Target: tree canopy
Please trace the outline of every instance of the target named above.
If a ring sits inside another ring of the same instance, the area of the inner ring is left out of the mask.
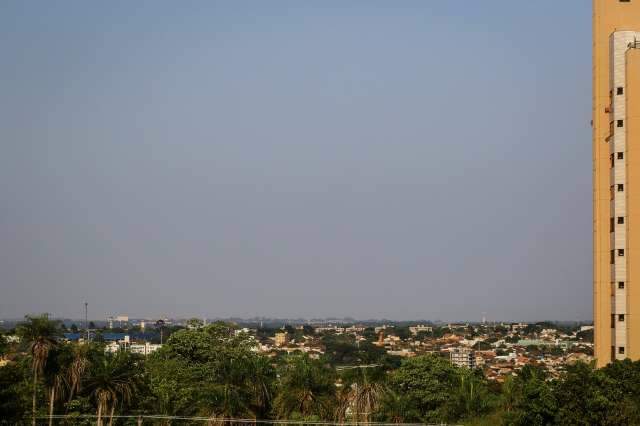
[[[456,367],[449,360],[438,355],[427,355],[404,359],[400,362],[369,342],[355,340],[353,336],[328,334],[321,338],[328,352],[318,360],[301,353],[272,357],[258,352],[257,341],[249,333],[238,333],[233,325],[221,323],[188,328],[175,327],[161,349],[145,358],[123,350],[111,355],[100,342],[80,344],[62,341],[59,324],[44,316],[28,317],[17,328],[23,342],[5,346],[11,361],[0,369],[0,424],[26,424],[49,414],[64,414],[70,423],[79,423],[81,415],[99,415],[99,424],[106,420],[118,425],[117,414],[143,414],[211,417],[220,421],[242,418],[272,420],[330,421],[353,423],[374,421],[471,424],[538,425],[640,425],[640,362],[617,361],[601,369],[580,362],[568,366],[560,377],[550,378],[542,368],[528,365],[518,370],[503,383],[486,380],[482,371]]]

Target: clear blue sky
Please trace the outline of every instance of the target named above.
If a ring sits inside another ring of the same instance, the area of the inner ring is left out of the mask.
[[[359,318],[479,320],[485,311],[489,320],[590,320],[591,302],[591,2],[584,0],[488,1],[231,1],[0,2],[0,317],[16,317],[35,311],[79,318],[87,299],[94,319],[117,313],[130,315],[323,317],[348,315]]]

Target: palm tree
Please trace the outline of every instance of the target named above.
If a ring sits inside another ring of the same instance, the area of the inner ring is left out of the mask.
[[[275,377],[275,372],[268,358],[264,356],[257,356],[252,359],[251,364],[251,373],[248,379],[248,385],[250,386],[253,397],[253,410],[257,418],[265,418],[271,407],[272,399],[272,390]]]
[[[355,418],[356,422],[362,421],[368,423],[370,419],[371,414],[377,411],[380,405],[380,401],[386,390],[385,386],[380,382],[373,380],[366,368],[360,368],[360,373],[352,387],[352,400],[355,411]]]
[[[327,418],[331,416],[331,408],[335,395],[335,384],[333,371],[323,366],[320,362],[311,360],[307,355],[293,357],[287,365],[280,384],[280,391],[273,402],[278,418],[290,418],[293,412],[305,419],[313,417],[322,418]]]
[[[97,410],[98,426],[102,426],[102,417],[110,408],[109,421],[109,425],[112,424],[114,412],[116,407],[119,403],[128,403],[137,387],[136,367],[131,360],[131,356],[126,353],[120,353],[116,355],[106,355],[101,361],[93,364],[88,378],[86,382],[86,388],[89,394],[96,402]]]
[[[210,417],[216,424],[235,417],[255,416],[252,406],[260,395],[254,396],[255,386],[260,386],[252,375],[253,371],[252,361],[244,357],[225,357],[220,360],[211,364],[209,376],[201,387],[200,392],[203,398],[198,398],[202,404],[199,409],[200,413]]]
[[[33,382],[32,399],[32,425],[35,426],[36,422],[36,410],[37,388],[38,380],[46,364],[50,351],[57,346],[57,342],[56,338],[59,333],[57,322],[49,320],[48,315],[44,314],[39,316],[25,316],[26,321],[18,325],[17,331],[21,338],[29,344],[29,349],[32,359]]]
[[[351,387],[341,386],[337,390],[335,400],[334,421],[341,424],[346,420],[348,412],[352,404],[353,393]]]
[[[385,420],[394,423],[403,423],[409,421],[420,421],[420,413],[412,405],[409,400],[402,395],[402,394],[390,389],[388,389],[382,400],[382,410]]]
[[[80,391],[82,379],[86,372],[90,364],[89,361],[89,353],[90,345],[80,345],[78,344],[73,346],[72,353],[72,359],[70,364],[66,370],[66,380],[68,387],[69,394],[68,399],[68,404],[72,401],[75,395]]]
[[[62,398],[67,387],[66,372],[71,362],[71,351],[67,345],[59,345],[50,350],[48,360],[43,372],[43,377],[45,386],[48,390],[49,404],[49,426],[53,426],[54,403]]]

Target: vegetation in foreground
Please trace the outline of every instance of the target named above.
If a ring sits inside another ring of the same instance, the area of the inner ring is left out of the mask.
[[[58,324],[43,316],[29,317],[15,330],[22,338],[20,344],[8,344],[0,335],[0,355],[7,355],[12,361],[0,369],[0,424],[54,424],[42,418],[51,414],[67,416],[64,420],[55,420],[56,424],[94,424],[97,420],[79,418],[84,414],[98,415],[97,424],[135,424],[135,418],[128,421],[113,417],[118,414],[136,415],[151,414],[212,417],[218,419],[287,419],[352,423],[376,421],[400,423],[404,422],[524,425],[640,425],[640,362],[617,362],[599,371],[582,362],[568,367],[562,378],[551,380],[539,368],[528,366],[502,384],[487,381],[481,372],[455,367],[447,360],[432,354],[408,359],[398,365],[379,354],[378,367],[337,370],[329,358],[312,359],[305,355],[270,358],[256,352],[252,336],[235,332],[231,325],[219,323],[200,328],[175,331],[159,351],[145,358],[126,352],[107,354],[101,342],[83,345],[60,341]]]

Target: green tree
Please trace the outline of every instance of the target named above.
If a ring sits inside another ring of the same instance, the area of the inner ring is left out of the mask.
[[[562,379],[557,382],[555,395],[558,401],[559,408],[556,420],[558,424],[577,425],[635,425],[640,424],[640,414],[638,410],[638,389],[634,387],[639,384],[637,369],[631,361],[616,362],[606,368],[598,370],[591,365],[583,363],[577,363],[572,366],[567,366],[567,370]]]
[[[53,426],[53,415],[56,402],[62,400],[67,390],[67,370],[71,364],[72,360],[72,353],[69,345],[58,345],[50,350],[48,360],[43,370],[43,379],[45,387],[47,391],[49,402],[49,426]]]
[[[71,351],[72,353],[70,362],[66,370],[66,381],[68,388],[68,405],[73,400],[75,396],[80,392],[81,388],[82,380],[84,377],[90,364],[89,357],[90,359],[90,351],[92,347],[86,343],[85,345],[73,344]]]
[[[613,397],[617,397],[617,409],[613,412],[618,413],[618,424],[640,424],[640,361],[625,360],[612,362],[600,371],[611,380],[612,389],[607,392]],[[623,395],[617,395],[618,391]]]
[[[343,334],[336,334],[330,333],[323,336],[321,340],[325,348],[326,359],[333,365],[345,365],[356,364],[360,362],[360,359],[354,336]]]
[[[493,399],[489,392],[487,382],[481,370],[471,370],[464,368],[458,369],[457,379],[458,383],[451,399],[445,407],[445,418],[449,421],[456,421],[462,418],[470,419],[479,417],[489,412],[493,407]]]
[[[368,341],[361,341],[358,347],[358,355],[359,361],[365,364],[386,364],[387,362],[386,356],[387,358],[386,350],[375,345]]]
[[[183,330],[173,333],[164,346],[150,357],[146,365],[152,395],[156,409],[163,414],[180,415],[202,415],[220,418],[229,418],[243,416],[263,416],[270,411],[275,377],[275,373],[268,360],[254,351],[256,343],[251,336],[243,333],[236,335],[232,327],[221,323],[217,323],[202,328]]]
[[[579,340],[592,343],[594,338],[594,331],[595,330],[591,329],[589,330],[581,331],[577,332],[576,336]]]
[[[432,336],[435,338],[440,338],[444,336],[446,334],[450,332],[449,328],[447,327],[433,327]]]
[[[363,422],[368,423],[372,415],[375,415],[379,409],[384,395],[387,389],[380,375],[375,374],[376,370],[368,368],[358,368],[356,379],[352,385],[352,399],[354,411],[354,420],[357,422]]]
[[[333,420],[338,423],[343,423],[346,421],[348,413],[352,404],[352,398],[353,396],[351,387],[340,384],[336,390],[334,401],[334,418]]]
[[[188,328],[194,329],[195,328],[200,328],[204,326],[204,324],[203,320],[196,318],[192,318],[188,320],[186,324]]]
[[[258,419],[266,418],[271,410],[274,395],[275,377],[276,377],[275,370],[271,364],[269,359],[263,356],[254,356],[249,358],[250,362],[249,381],[252,397],[252,404],[251,402],[252,411]]]
[[[492,346],[488,343],[484,341],[479,341],[472,347],[476,350],[483,351],[487,351],[492,349]]]
[[[196,399],[198,382],[195,382],[199,375],[186,362],[174,358],[166,357],[158,351],[150,356],[145,366],[149,378],[153,410],[159,414],[170,415],[191,415],[196,414],[199,403]]]
[[[527,365],[520,372],[517,377],[506,382],[503,394],[504,423],[508,425],[532,425],[532,426],[553,424],[558,408],[558,403],[554,394],[553,390],[547,381],[544,371],[539,368]]]
[[[2,334],[0,334],[0,357],[1,357],[7,353],[9,349],[9,345],[4,335]]]
[[[380,412],[378,416],[379,420],[393,422],[391,423],[421,422],[422,416],[420,412],[412,402],[412,401],[403,394],[397,391],[391,389],[387,389],[382,398]]]
[[[25,415],[28,415],[31,396],[31,392],[32,384],[30,380],[31,372],[30,374],[31,366],[28,359],[24,358],[15,363],[12,363],[0,368],[0,425],[10,425],[23,424]]]
[[[402,339],[403,340],[405,340],[411,337],[412,337],[412,335],[410,331],[408,326],[405,326],[401,327],[397,327],[393,330],[393,334]]]
[[[451,401],[459,383],[459,370],[446,359],[433,355],[428,355],[408,359],[403,362],[400,368],[392,373],[390,379],[391,387],[395,392],[404,396],[407,400],[410,408],[407,412],[419,412],[423,421],[428,422],[445,421],[447,417],[446,412],[446,407]]]
[[[375,332],[375,328],[373,327],[366,327],[362,335],[368,340],[371,341],[377,340],[378,336],[377,332],[376,334]]]
[[[102,419],[106,414],[109,409],[109,425],[111,425],[116,407],[120,404],[127,404],[131,399],[138,386],[139,380],[137,376],[137,361],[134,356],[126,352],[120,352],[114,355],[110,354],[105,356],[98,362],[93,362],[89,372],[89,376],[86,381],[86,389],[92,399],[95,403],[97,408],[97,422],[98,426],[102,426]]]
[[[49,320],[48,315],[44,314],[39,316],[25,316],[26,321],[18,325],[17,332],[21,339],[27,343],[32,362],[33,385],[32,394],[32,425],[35,426],[36,421],[37,387],[39,377],[42,373],[47,361],[50,351],[57,346],[58,343],[56,338],[59,334],[58,326],[57,322]]]
[[[516,344],[521,340],[519,334],[514,334],[516,335],[504,337],[505,342],[509,343]]]
[[[335,375],[332,369],[324,365],[320,361],[314,360],[305,355],[288,357],[282,372],[277,394],[274,400],[274,407],[276,415],[279,419],[287,419],[294,418],[307,420],[318,419],[330,420],[333,416],[333,406],[335,402]]]

